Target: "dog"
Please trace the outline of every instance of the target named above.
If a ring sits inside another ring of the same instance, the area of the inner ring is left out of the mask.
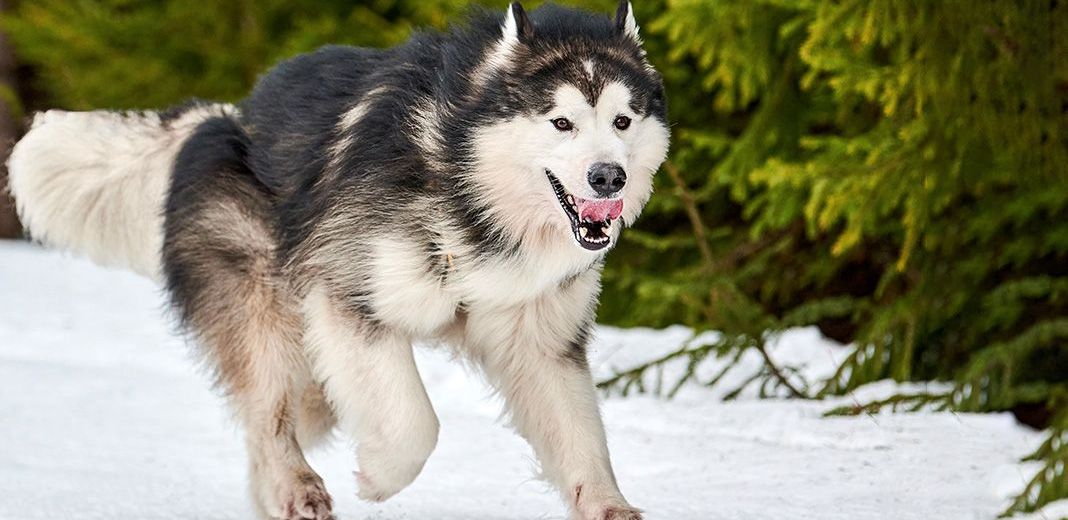
[[[465,22],[442,32],[419,32],[397,48],[377,49],[330,46],[283,62],[261,77],[249,97],[237,105],[195,101],[161,112],[46,112],[37,115],[9,159],[10,185],[23,221],[34,239],[154,278],[166,287],[177,317],[210,368],[246,433],[252,499],[264,519],[332,519],[332,499],[302,453],[337,428],[355,440],[359,497],[382,502],[412,483],[435,447],[440,426],[413,359],[413,341],[442,343],[482,372],[505,402],[511,424],[531,445],[547,478],[580,520],[634,520],[643,517],[619,492],[586,356],[606,254],[643,209],[670,142],[662,78],[647,60],[629,1],[622,1],[612,17],[548,4],[529,13],[516,1],[503,13],[476,9]]]

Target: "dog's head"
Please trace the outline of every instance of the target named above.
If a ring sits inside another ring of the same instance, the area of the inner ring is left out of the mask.
[[[574,243],[589,251],[605,250],[617,238],[623,222],[634,222],[652,192],[652,177],[666,156],[669,136],[662,79],[646,58],[629,1],[622,1],[613,18],[551,6],[542,7],[528,15],[517,1],[508,8],[501,26],[500,39],[491,45],[473,80],[482,86],[489,108],[484,126],[479,124],[474,141],[479,180],[494,205],[504,204],[523,213],[509,216],[572,236]]]

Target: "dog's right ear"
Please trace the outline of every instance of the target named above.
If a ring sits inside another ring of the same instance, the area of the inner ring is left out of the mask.
[[[520,2],[516,1],[511,3],[507,11],[503,27],[503,35],[505,43],[509,45],[516,43],[528,43],[534,38],[534,28]]]
[[[617,33],[631,38],[640,44],[641,40],[639,36],[639,29],[633,13],[633,7],[630,0],[621,0],[617,8],[616,13],[615,24]]]

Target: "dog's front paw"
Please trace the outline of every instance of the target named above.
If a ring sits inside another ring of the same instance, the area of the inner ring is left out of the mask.
[[[283,520],[332,520],[332,499],[326,490],[321,478],[313,474],[306,474],[298,477],[283,490],[281,499]]]
[[[641,510],[627,506],[609,506],[600,515],[593,517],[597,520],[642,520],[643,518]]]
[[[409,484],[414,477],[409,478],[408,476],[394,472],[376,472],[373,477],[369,471],[361,471],[356,473],[358,488],[358,497],[363,500],[374,502],[382,502],[397,494]]]
[[[577,486],[574,491],[575,516],[577,520],[643,520],[642,510],[630,506],[618,493],[598,493],[591,489],[584,491],[583,486]]]
[[[399,489],[384,488],[371,479],[365,472],[356,472],[358,488],[358,497],[364,500],[372,502],[382,502],[399,492]]]
[[[358,462],[359,470],[356,474],[359,489],[357,494],[361,499],[373,502],[382,502],[395,495],[412,483],[421,471],[429,454],[429,450],[419,451],[406,450],[395,446],[381,446],[368,442],[358,448]]]

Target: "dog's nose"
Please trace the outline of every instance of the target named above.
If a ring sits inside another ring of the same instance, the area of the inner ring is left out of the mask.
[[[624,170],[620,165],[613,163],[595,163],[590,168],[588,174],[588,181],[590,185],[597,194],[603,196],[610,196],[617,193],[625,186],[626,180],[626,174]]]

